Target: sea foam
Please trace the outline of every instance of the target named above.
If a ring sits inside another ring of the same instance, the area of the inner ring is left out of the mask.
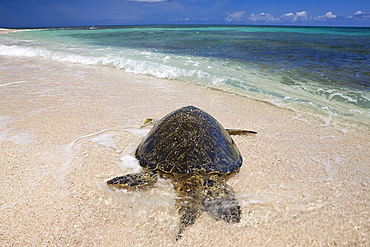
[[[190,78],[206,81],[211,84],[218,85],[223,84],[231,78],[223,78],[204,71],[199,69],[180,68],[178,67],[165,64],[170,57],[165,55],[164,60],[155,62],[138,58],[136,59],[127,58],[123,56],[116,56],[108,54],[104,56],[92,56],[73,54],[60,51],[54,51],[43,48],[23,47],[15,45],[10,46],[4,45],[0,45],[0,55],[33,57],[40,57],[57,61],[68,62],[90,65],[98,65],[114,67],[118,69],[123,69],[128,72],[139,74],[150,75],[159,78],[172,79],[185,78]],[[143,55],[147,55],[151,53],[146,53]]]
[[[231,93],[247,96],[255,99],[268,101],[276,105],[322,114],[333,113],[333,119],[338,115],[352,118],[366,123],[370,114],[370,99],[366,74],[361,63],[349,63],[344,69],[342,61],[344,55],[348,59],[352,53],[359,53],[365,59],[368,53],[364,53],[351,43],[352,40],[337,36],[335,42],[351,45],[351,51],[345,49],[338,53],[338,59],[329,59],[328,53],[333,54],[340,48],[329,47],[319,39],[313,39],[304,33],[288,37],[298,42],[293,46],[285,46],[286,35],[278,33],[292,29],[275,28],[271,35],[280,42],[273,42],[258,33],[267,31],[263,28],[211,27],[177,28],[139,28],[110,29],[89,31],[85,30],[55,30],[30,32],[2,35],[0,39],[0,55],[31,57],[39,57],[50,60],[97,66],[107,66],[133,73],[153,76],[159,78],[180,80],[185,82],[195,83],[219,89]],[[308,39],[313,44],[308,47],[299,45],[302,40]],[[325,125],[330,124],[332,118],[325,118]],[[189,34],[185,37],[178,37],[185,32]],[[321,50],[324,45],[328,50]]]

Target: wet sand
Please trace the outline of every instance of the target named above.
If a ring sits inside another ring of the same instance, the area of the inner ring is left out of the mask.
[[[0,34],[12,32],[17,31],[21,31],[24,29],[14,29],[0,28]]]
[[[6,33],[12,31],[11,29],[1,28],[0,29],[0,35],[2,33]]]
[[[370,240],[370,166],[369,131],[359,126],[326,121],[261,102],[200,86],[128,73],[112,68],[90,66],[19,57],[0,57],[0,183],[0,246],[367,246]],[[128,158],[148,130],[139,128],[146,117],[159,118],[176,109],[188,105],[194,105],[210,113],[226,128],[241,128],[259,131],[256,136],[233,136],[244,158],[244,164],[238,173],[230,177],[228,182],[233,188],[242,208],[241,223],[231,224],[215,220],[205,213],[185,231],[182,240],[175,241],[179,220],[173,187],[169,181],[161,179],[154,186],[139,190],[117,190],[106,185],[106,181],[113,177],[139,170],[137,164]]]

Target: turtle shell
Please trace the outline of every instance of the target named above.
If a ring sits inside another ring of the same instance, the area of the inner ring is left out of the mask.
[[[198,172],[227,174],[238,170],[242,164],[242,158],[239,151],[230,136],[219,122],[207,113],[202,110],[192,106],[188,106],[179,109],[163,117],[139,145],[135,154],[141,166],[148,169],[159,170],[163,172],[182,174]]]

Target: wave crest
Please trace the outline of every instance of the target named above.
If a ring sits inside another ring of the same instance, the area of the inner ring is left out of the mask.
[[[98,56],[91,56],[74,54],[69,52],[53,51],[43,48],[23,47],[15,45],[7,46],[9,45],[0,45],[0,55],[33,57],[40,57],[57,61],[68,62],[90,65],[107,66],[119,69],[123,69],[128,72],[153,76],[158,78],[173,79],[185,79],[189,81],[196,81],[214,85],[215,86],[219,86],[224,84],[231,79],[230,78],[214,75],[199,69],[180,68],[178,67],[165,64],[168,60],[168,56],[166,56],[162,63],[145,60],[128,58],[124,57],[120,54],[117,56],[112,55]],[[143,55],[148,55],[147,53]]]

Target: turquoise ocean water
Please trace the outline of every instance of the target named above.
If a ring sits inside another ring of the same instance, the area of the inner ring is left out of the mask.
[[[98,66],[109,66],[129,72],[149,75],[161,78],[176,79],[191,83],[196,83],[257,99],[268,101],[274,104],[295,109],[301,112],[308,112],[319,115],[326,119],[341,118],[370,126],[370,28],[306,27],[239,26],[122,26],[118,27],[99,27],[93,30],[86,28],[53,28],[9,33],[0,35],[0,55],[11,56],[41,57],[46,59]]]

